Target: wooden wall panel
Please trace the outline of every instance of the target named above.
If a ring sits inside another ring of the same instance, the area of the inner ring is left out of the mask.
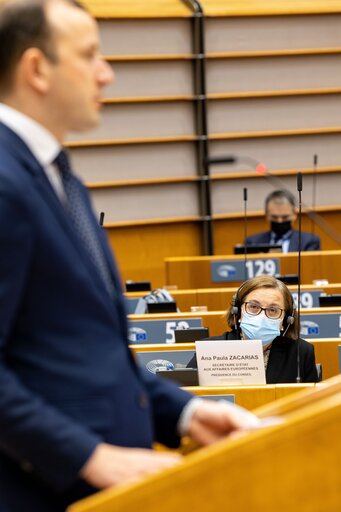
[[[176,0],[148,0],[148,4],[139,0],[84,0],[84,3],[95,16],[102,18],[110,17],[123,18],[142,18],[155,17],[159,18],[166,17],[166,18],[171,17],[188,16],[189,14],[188,8],[180,1]]]
[[[155,103],[149,104],[147,110],[145,104],[106,104],[103,109],[102,114],[102,121],[98,128],[84,134],[80,133],[70,135],[69,141],[88,141],[120,139],[127,139],[168,136],[178,136],[192,134],[194,130],[194,120],[193,107],[191,102],[182,102],[180,103]]]
[[[128,182],[132,180],[144,180],[150,178],[158,178],[196,176],[195,163],[196,159],[194,146],[192,142],[180,142],[176,143],[141,144],[125,145],[109,145],[96,148],[86,147],[72,148],[71,153],[75,169],[79,169],[79,173],[86,182],[98,185],[104,182]]]
[[[339,127],[341,116],[341,95],[321,96],[276,97],[261,99],[224,100],[212,101],[209,105],[209,124],[211,133],[230,133],[262,131],[269,132],[278,130],[307,129],[329,127]]]
[[[331,134],[317,134],[294,136],[271,137],[259,139],[246,138],[231,140],[210,141],[210,146],[211,156],[230,155],[235,155],[242,158],[240,162],[233,165],[227,165],[211,166],[211,171],[212,175],[218,175],[222,173],[229,173],[250,171],[254,170],[254,165],[242,159],[244,157],[251,157],[265,164],[270,172],[276,170],[286,170],[295,169],[297,170],[313,168],[313,158],[315,154],[318,156],[318,168],[323,167],[340,167],[339,149],[341,146],[341,133]],[[323,179],[318,176],[318,180]]]
[[[255,91],[282,91],[286,90],[340,87],[341,83],[341,54],[333,55],[310,55],[257,58],[229,59],[218,59],[208,60],[207,67],[208,93]]]
[[[191,41],[188,36],[190,29],[190,19],[165,19],[145,19],[141,20],[135,19],[116,19],[100,20],[99,25],[101,37],[101,45],[102,51],[105,56],[116,55],[148,55],[191,54]]]
[[[114,62],[112,64],[115,74],[115,81],[107,90],[107,94],[111,97],[119,98],[134,97],[161,97],[179,95],[193,95],[192,60],[188,60],[160,61],[130,61],[126,62],[122,61]],[[139,86],[135,87],[138,82]]]
[[[340,24],[340,14],[330,14],[328,15],[304,16],[277,16],[233,17],[208,18],[206,25],[207,36],[206,41],[206,48],[208,53],[221,52],[248,52],[316,48],[340,48],[339,28]],[[273,6],[278,3],[270,1]],[[315,3],[308,0],[307,4]],[[298,2],[291,2],[292,6]],[[225,2],[226,6],[231,2]],[[317,3],[321,6],[321,2]]]
[[[153,185],[141,187],[125,187],[112,189],[107,188],[91,191],[95,209],[99,213],[104,210],[106,222],[112,223],[127,220],[162,219],[193,216],[199,217],[199,207],[196,183],[186,183],[184,184],[168,184],[168,186],[157,185]]]
[[[150,280],[153,287],[162,287],[165,283],[165,273],[164,258],[170,255],[174,256],[189,255],[197,255],[202,253],[200,227],[198,223],[185,223],[183,224],[173,224],[165,225],[125,227],[108,230],[108,235],[112,246],[116,255],[121,272],[123,281],[130,279],[133,280]]]

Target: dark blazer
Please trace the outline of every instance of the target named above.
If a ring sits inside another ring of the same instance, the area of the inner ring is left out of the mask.
[[[283,383],[295,383],[297,376],[297,343],[290,339],[279,336],[274,339],[271,348],[266,373],[266,381],[268,384]],[[314,346],[303,339],[299,339],[300,372],[301,382],[318,382],[318,377],[315,362]],[[206,339],[236,340],[241,338],[233,331],[231,332],[226,332],[221,336],[211,337]],[[189,362],[187,367],[196,368],[197,364],[196,355]]]
[[[320,250],[320,238],[317,236],[307,232],[301,232],[301,237],[302,251],[311,251]],[[246,242],[248,244],[253,244],[270,243],[271,239],[271,231],[267,231],[262,233],[257,234],[247,237]],[[299,232],[294,229],[290,238],[289,247],[288,252],[297,252],[299,248]]]
[[[98,233],[98,239],[107,260],[116,292],[114,298],[109,295],[96,269],[69,222],[66,211],[54,192],[43,170],[24,142],[0,122],[0,426],[0,512],[21,512],[29,507],[33,512],[62,511],[72,501],[94,491],[78,479],[78,472],[100,441],[128,447],[149,447],[157,440],[170,446],[178,446],[176,430],[179,415],[191,396],[167,381],[139,369],[136,365],[127,344],[127,323],[119,276],[103,232],[92,214],[92,221]],[[85,188],[80,184],[83,195],[89,209],[90,205]]]

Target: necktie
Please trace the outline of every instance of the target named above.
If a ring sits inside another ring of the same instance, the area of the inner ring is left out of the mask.
[[[284,238],[280,235],[275,234],[274,238],[274,242],[275,244],[279,244],[282,243],[282,238]]]
[[[74,229],[88,253],[91,260],[97,269],[108,291],[112,295],[114,291],[113,285],[108,266],[104,256],[96,229],[91,219],[89,210],[84,200],[80,184],[72,172],[70,165],[68,156],[65,151],[61,151],[54,161],[59,170],[64,188],[66,199],[65,206]]]

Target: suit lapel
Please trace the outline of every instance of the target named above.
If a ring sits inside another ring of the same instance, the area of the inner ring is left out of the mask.
[[[298,232],[294,230],[293,231],[289,241],[289,252],[294,252],[298,251]]]
[[[68,218],[67,213],[63,205],[57,196],[48,179],[44,170],[25,143],[19,136],[6,126],[0,123],[0,136],[3,141],[5,146],[12,155],[16,162],[19,161],[25,170],[30,173],[34,182],[35,188],[42,200],[55,216],[64,232],[80,256],[89,273],[91,279],[96,281],[98,285],[109,298],[109,295],[97,269],[92,262],[86,250],[78,239]],[[104,243],[102,235],[100,242],[105,254],[112,275],[114,275],[113,266]],[[87,205],[88,201],[86,197]]]

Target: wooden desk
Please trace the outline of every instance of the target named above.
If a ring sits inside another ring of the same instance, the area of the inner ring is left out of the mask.
[[[162,314],[128,315],[129,320],[139,321],[162,320],[166,320],[170,322],[179,322],[177,321],[193,318],[202,318],[202,325],[209,328],[210,336],[216,336],[220,335],[227,330],[226,315],[226,311],[211,311],[203,312],[185,312]],[[331,313],[341,314],[341,308],[307,308],[302,311],[301,309],[301,315],[305,314],[324,315]],[[338,337],[338,333],[334,335]]]
[[[236,286],[232,286],[230,287],[191,289],[186,289],[170,290],[171,294],[174,298],[180,311],[185,312],[190,311],[192,306],[206,306],[208,311],[226,310],[232,298],[238,287]],[[341,294],[341,283],[329,283],[331,284],[320,286],[311,284],[303,285],[301,287],[301,295],[306,291],[321,290],[328,294]],[[131,292],[125,294],[127,298],[136,298],[145,296],[148,292]],[[297,291],[297,285],[289,285],[288,288],[292,291]]]
[[[322,364],[322,375],[324,380],[337,375],[340,374],[338,347],[341,343],[341,338],[322,338],[315,340],[308,340],[314,345],[316,362]],[[161,343],[159,344],[137,345],[131,345],[131,347],[134,352],[157,351],[164,352],[162,351],[177,350],[195,350],[195,343],[181,343],[169,344]]]
[[[278,512],[297,511],[303,502],[306,511],[338,512],[341,496],[341,481],[339,467],[341,448],[339,436],[341,417],[341,379],[337,381],[304,390],[260,408],[257,414],[278,416],[284,420],[276,425],[227,439],[184,458],[182,463],[160,474],[149,477],[144,481],[107,490],[69,507],[68,512],[107,512],[111,511],[130,512],[138,510],[142,503],[145,512],[157,512],[164,501],[163,512],[190,509],[211,512],[225,508],[223,504],[228,503],[228,509],[238,512],[244,512],[250,508],[254,512]],[[268,492],[264,492],[264,478],[271,481]],[[302,486],[302,473],[310,484]]]
[[[274,384],[247,386],[214,387],[189,387],[183,388],[197,396],[214,395],[222,395],[230,394],[235,396],[235,403],[249,410],[251,410],[293,393],[297,392],[303,389],[314,388],[316,384],[312,383],[305,383],[301,384]]]
[[[165,258],[166,282],[167,285],[176,285],[180,288],[188,289],[199,288],[222,288],[222,283],[213,283],[211,279],[210,266],[212,261],[231,260],[243,261],[244,255],[222,255],[220,256],[186,257],[178,258]],[[341,251],[311,251],[302,253],[301,268],[301,284],[307,284],[312,283],[314,279],[327,279],[331,282],[341,282]],[[249,255],[248,259],[278,258],[280,261],[280,274],[297,274],[297,253],[273,253],[271,254],[265,254]],[[239,281],[235,282],[226,283],[226,286],[238,285]]]

